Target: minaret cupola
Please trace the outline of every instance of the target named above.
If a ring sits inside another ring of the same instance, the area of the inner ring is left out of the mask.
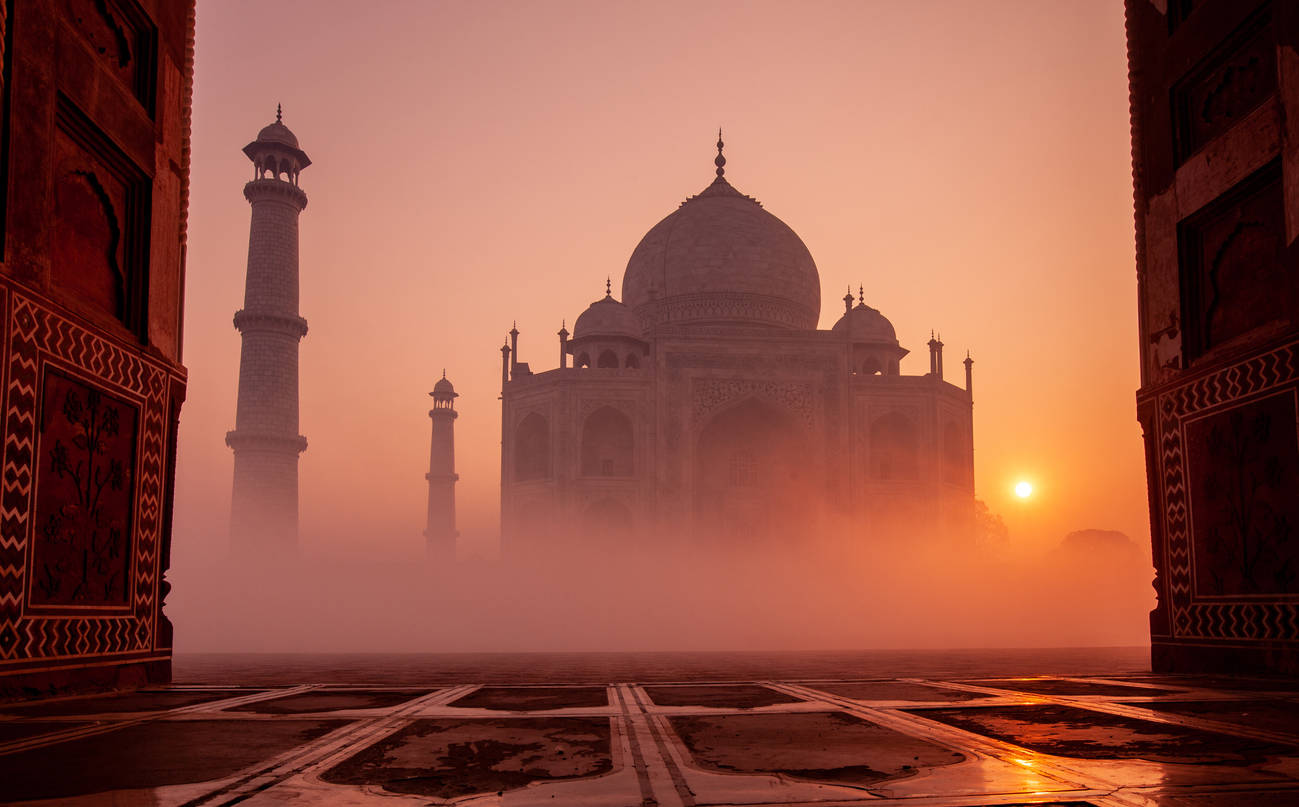
[[[243,151],[252,162],[255,169],[254,179],[272,179],[285,181],[297,187],[300,171],[310,165],[311,161],[299,145],[298,139],[282,121],[282,106],[277,104],[276,120],[261,130],[255,140],[244,147]]]

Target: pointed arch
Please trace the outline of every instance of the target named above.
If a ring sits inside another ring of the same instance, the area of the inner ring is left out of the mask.
[[[514,443],[514,481],[526,481],[549,478],[550,474],[550,440],[548,420],[539,413],[532,412],[521,421],[515,430]]]
[[[626,414],[610,406],[604,406],[589,414],[583,425],[581,450],[582,476],[628,477],[634,475],[634,434],[631,420]]]
[[[913,480],[919,478],[919,464],[917,431],[911,419],[899,412],[891,412],[872,421],[870,432],[870,452],[872,477],[885,480]]]
[[[944,425],[942,451],[944,481],[953,484],[966,484],[969,476],[967,459],[969,455],[964,430],[955,422],[949,422]]]
[[[606,349],[598,355],[597,364],[597,368],[619,368],[619,360],[617,355],[612,349]]]

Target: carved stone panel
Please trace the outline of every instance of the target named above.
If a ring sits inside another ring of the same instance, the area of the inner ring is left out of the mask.
[[[1299,477],[1299,437],[1296,433],[1296,396],[1292,390],[1191,421],[1186,426],[1187,465],[1192,506],[1191,525],[1196,594],[1203,596],[1275,594],[1299,594],[1299,498],[1293,488],[1293,480]]]
[[[85,115],[61,98],[52,160],[53,196],[50,247],[51,286],[64,297],[123,323],[135,335],[142,336],[146,317],[150,180]]]
[[[1294,635],[1299,622],[1299,598],[1294,594],[1256,593],[1263,587],[1291,586],[1295,554],[1292,536],[1280,542],[1265,532],[1279,525],[1294,530],[1293,490],[1279,491],[1270,479],[1296,472],[1295,400],[1299,384],[1299,344],[1291,343],[1196,377],[1141,402],[1154,403],[1157,464],[1150,478],[1158,490],[1152,500],[1158,507],[1155,534],[1163,539],[1157,544],[1161,608],[1166,610],[1172,637],[1257,640]],[[1215,562],[1234,553],[1235,568],[1214,573],[1202,567]],[[1245,494],[1221,489],[1228,485],[1246,485]],[[1232,513],[1233,502],[1244,503],[1250,510]],[[1214,487],[1210,504],[1202,504],[1200,497]]]
[[[1275,38],[1267,16],[1263,15],[1250,20],[1201,65],[1197,67],[1173,88],[1177,161],[1184,161],[1201,146],[1224,132],[1273,94],[1277,90],[1276,49]]]
[[[139,407],[62,371],[46,366],[37,434],[38,450],[32,540],[32,575],[28,599],[30,606],[129,606],[136,444],[139,421]]]
[[[0,308],[4,348],[3,389],[5,427],[0,486],[0,673],[34,660],[101,655],[151,657],[170,642],[158,609],[163,570],[166,451],[171,438],[169,417],[183,393],[183,378],[173,369],[101,335],[0,279]],[[61,579],[51,579],[50,569],[62,569]]]
[[[805,383],[765,381],[738,379],[697,379],[693,385],[693,419],[696,425],[703,423],[712,413],[734,402],[751,397],[765,398],[789,412],[805,427],[811,427],[813,423],[813,404],[810,384]]]
[[[1287,265],[1283,199],[1279,164],[1273,163],[1238,185],[1214,203],[1179,226],[1179,271],[1182,289],[1183,349],[1191,360],[1207,351],[1244,335],[1258,327],[1291,318],[1299,286],[1299,272]]]
[[[152,117],[154,100],[156,59],[155,55],[157,36],[152,23],[132,0],[65,0],[68,18],[93,51],[99,56],[105,69],[129,88],[146,111]]]

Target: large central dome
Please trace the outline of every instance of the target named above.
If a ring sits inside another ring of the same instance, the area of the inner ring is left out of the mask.
[[[794,231],[755,200],[737,191],[722,177],[720,154],[717,180],[650,229],[632,253],[623,278],[622,299],[646,324],[707,324],[752,325],[811,330],[817,327],[821,298],[818,271],[809,250]]]

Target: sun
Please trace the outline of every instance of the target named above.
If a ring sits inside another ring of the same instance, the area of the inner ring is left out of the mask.
[[[1030,498],[1033,492],[1033,485],[1027,481],[1020,481],[1014,485],[1014,492],[1016,496],[1022,499]]]

